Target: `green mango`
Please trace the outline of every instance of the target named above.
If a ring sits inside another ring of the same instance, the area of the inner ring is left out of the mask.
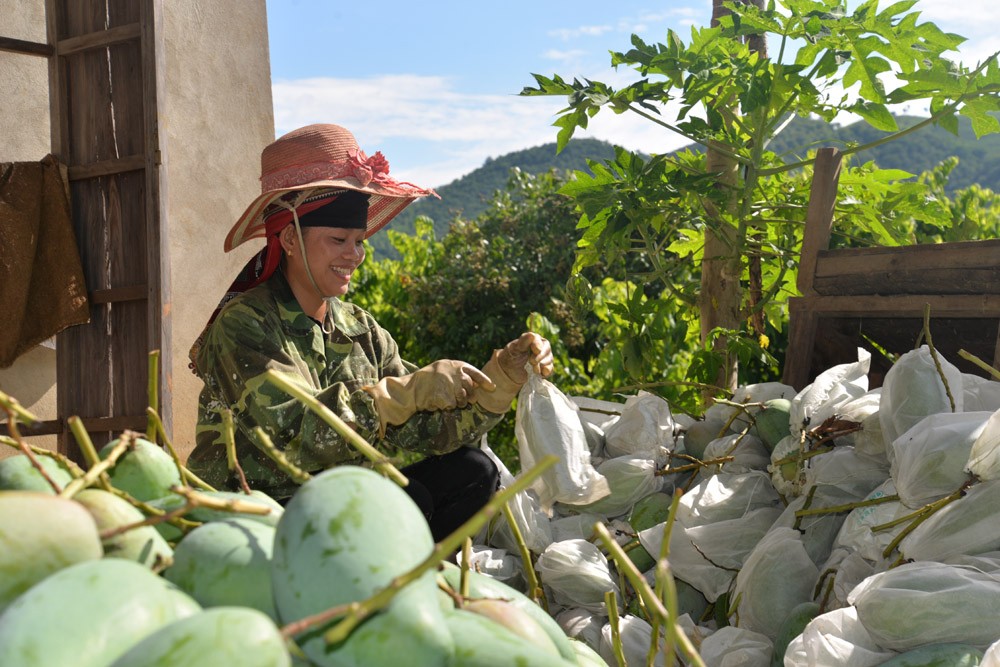
[[[646,496],[638,501],[633,507],[628,517],[628,522],[636,533],[663,523],[667,520],[672,502],[672,495],[661,492],[656,492]],[[640,572],[646,572],[656,564],[656,559],[640,544],[636,544],[627,550],[626,554]]]
[[[607,667],[607,662],[593,649],[584,642],[576,639],[571,639],[571,644],[576,654],[577,664],[581,667]]]
[[[275,536],[275,528],[246,518],[235,517],[206,523],[191,531],[176,545],[173,563],[162,575],[189,594],[204,607],[237,606],[254,608],[273,619],[277,618],[272,592],[270,564]]]
[[[85,507],[73,501],[49,494],[29,491],[0,491],[0,612],[20,595],[45,578],[62,569],[79,562],[101,559],[103,552],[97,526]],[[0,664],[15,664],[0,660]]]
[[[906,651],[883,663],[878,667],[975,667],[981,664],[984,655],[983,651],[970,645],[955,643],[925,645]]]
[[[55,495],[55,491],[25,454],[19,454],[0,460],[0,490],[17,490],[34,491],[51,495]],[[52,480],[62,489],[73,479],[72,475],[62,464],[52,457],[41,455],[36,455],[36,459]]]
[[[141,501],[149,501],[166,496],[170,491],[171,487],[182,483],[179,469],[171,456],[159,446],[142,438],[136,438],[130,447],[117,460],[108,473],[112,485]],[[100,459],[106,459],[112,449],[118,444],[120,439],[115,439],[103,447],[99,452]]]
[[[470,600],[464,605],[463,609],[486,617],[502,625],[519,637],[535,645],[548,653],[555,655],[560,655],[558,650],[551,638],[531,616],[516,605],[504,600],[486,598]]]
[[[771,663],[771,667],[781,667],[784,663],[784,657],[788,646],[792,640],[802,633],[808,623],[820,613],[820,607],[818,603],[811,601],[805,601],[793,607],[782,622],[774,641]]]
[[[708,609],[710,604],[701,591],[695,588],[685,581],[675,578],[675,584],[677,593],[678,607],[678,615],[689,614],[692,619],[696,622],[700,621],[703,617]]]
[[[515,605],[530,615],[546,633],[553,642],[562,657],[571,663],[575,662],[576,654],[568,637],[556,621],[534,601],[519,591],[497,580],[476,571],[468,571],[469,598],[484,598],[505,600]],[[455,564],[444,562],[438,575],[444,583],[456,591],[460,589],[461,569]]]
[[[323,667],[395,667],[406,664],[434,667],[452,667],[453,643],[434,595],[436,588],[434,572],[429,571],[397,593],[387,607],[363,623],[353,631],[347,640],[334,645],[327,645],[320,634],[330,626],[323,627],[312,633],[306,633],[298,638],[300,645],[313,664]],[[433,605],[428,605],[428,599],[433,600]]]
[[[790,419],[791,401],[783,398],[776,398],[765,402],[762,409],[754,413],[754,425],[750,432],[758,436],[769,452],[772,452],[779,441],[790,434]]]
[[[725,422],[717,419],[707,419],[694,422],[685,430],[683,442],[685,453],[700,460],[703,456],[708,443],[719,437],[721,433],[726,431]]]
[[[77,563],[48,576],[19,597],[0,616],[0,665],[23,667],[106,667],[138,642],[168,623],[195,614],[201,610],[197,602],[145,567],[129,560],[110,558]]]
[[[204,495],[223,501],[235,500],[268,508],[270,512],[266,514],[256,514],[198,507],[185,514],[184,518],[198,522],[208,522],[240,517],[259,522],[275,528],[285,508],[268,495],[258,490],[252,490],[250,494],[227,491],[202,491]],[[149,501],[150,506],[168,512],[181,508],[187,502],[184,497],[174,493]],[[168,523],[159,523],[156,528],[164,538],[172,542],[180,540],[184,534],[179,528]]]
[[[519,636],[504,626],[489,618],[463,609],[457,609],[445,615],[445,621],[454,641],[454,658],[449,667],[494,667],[498,664],[519,665],[529,665],[533,667],[568,667],[577,663],[575,650],[572,660],[567,660],[557,653],[552,653]]]
[[[637,533],[662,523],[667,520],[672,502],[672,497],[669,493],[656,492],[646,496],[638,501],[633,507],[628,517],[628,522]]]
[[[151,568],[155,568],[169,563],[173,556],[173,549],[153,526],[147,525],[130,529],[123,533],[102,540],[104,556],[129,559]],[[94,519],[100,533],[106,531],[143,521],[147,518],[142,512],[127,501],[105,490],[93,488],[87,488],[74,495],[74,500],[84,506]]]
[[[322,472],[303,485],[290,500],[277,526],[271,568],[275,604],[282,623],[290,623],[342,604],[363,600],[389,585],[392,580],[417,566],[431,554],[433,543],[429,527],[417,506],[400,487],[369,469],[353,466],[341,466]],[[316,665],[399,665],[404,658],[408,664],[445,665],[452,651],[451,639],[445,627],[432,570],[399,592],[388,607],[363,623],[346,641],[327,647],[321,635],[329,623],[296,640]]]
[[[190,667],[194,665],[208,665],[250,667],[290,667],[292,661],[280,631],[271,619],[257,610],[241,607],[216,607],[172,622],[162,627],[133,646],[108,667]]]
[[[635,539],[624,548],[626,556],[630,559],[639,572],[646,572],[653,568],[656,564],[656,559]]]

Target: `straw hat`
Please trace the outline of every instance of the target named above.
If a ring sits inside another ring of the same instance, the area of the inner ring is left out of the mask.
[[[389,176],[389,164],[380,151],[369,157],[359,149],[356,139],[347,129],[334,124],[314,124],[289,132],[268,145],[261,153],[261,175],[262,193],[247,208],[227,235],[224,248],[227,253],[249,239],[265,236],[265,217],[279,207],[275,203],[279,198],[304,197],[329,189],[349,189],[370,194],[366,238],[382,228],[408,205],[418,198],[429,195],[438,196],[434,190],[421,188],[410,183],[396,181]]]

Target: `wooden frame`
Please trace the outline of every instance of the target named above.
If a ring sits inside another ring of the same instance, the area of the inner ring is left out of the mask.
[[[913,246],[846,249],[829,249],[840,166],[840,152],[828,147],[818,152],[802,249],[797,285],[803,296],[789,299],[789,339],[782,381],[800,389],[831,364],[855,361],[857,346],[866,346],[865,323],[877,323],[887,351],[898,354],[909,349],[919,336],[925,311],[929,308],[932,338],[945,357],[964,371],[983,373],[980,369],[957,358],[958,348],[964,348],[1000,369],[1000,240],[933,244]],[[880,386],[879,372],[875,372],[872,386]],[[948,336],[935,335],[935,326],[940,326]]]
[[[57,419],[21,431],[27,434],[59,434],[58,450],[79,461],[80,454],[64,420],[77,415],[98,447],[125,428],[143,430],[146,423],[149,351],[160,350],[160,367],[170,369],[170,300],[166,237],[162,231],[165,189],[159,138],[157,92],[162,86],[162,74],[158,62],[162,0],[45,0],[47,45],[0,37],[0,49],[48,58],[52,153],[68,168],[73,222],[90,297],[91,323],[68,328],[57,336]],[[159,413],[168,431],[172,422],[170,384],[164,373],[158,381]]]

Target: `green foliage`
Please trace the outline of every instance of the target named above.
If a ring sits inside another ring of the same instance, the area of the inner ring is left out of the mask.
[[[977,138],[968,119],[959,118],[959,131],[956,135],[939,126],[925,126],[916,132],[883,144],[875,143],[887,137],[888,133],[875,129],[863,121],[841,126],[815,118],[795,117],[767,146],[789,163],[807,158],[807,150],[822,146],[831,146],[844,150],[857,146],[871,146],[862,152],[854,153],[851,158],[874,162],[884,169],[904,169],[915,174],[932,169],[938,164],[953,157],[958,157],[958,163],[949,175],[947,189],[949,193],[976,184],[1000,191],[1000,133]],[[924,119],[913,116],[896,116],[895,121],[901,129],[910,128]]]
[[[561,292],[571,273],[574,256],[576,215],[571,201],[557,194],[557,185],[565,179],[552,172],[538,176],[514,171],[508,190],[497,194],[487,210],[476,221],[457,219],[438,242],[429,219],[418,219],[416,237],[390,231],[389,236],[401,259],[364,265],[353,300],[363,299],[380,321],[390,322],[407,358],[420,363],[442,358],[463,358],[481,366],[493,352],[523,332],[528,315],[537,311],[561,328],[563,339],[578,357],[588,356],[588,340],[582,326],[572,319]]]
[[[740,384],[779,379],[786,342],[785,323],[777,298],[767,303],[763,335],[734,336],[731,331],[716,330],[704,345],[698,338],[697,313],[688,297],[671,296],[670,289],[693,284],[700,245],[691,240],[697,233],[678,227],[676,239],[655,258],[670,268],[658,275],[642,262],[644,252],[629,253],[615,276],[599,265],[573,273],[579,212],[559,190],[585,188],[586,183],[555,174],[535,176],[515,172],[505,191],[497,194],[488,212],[473,221],[457,221],[441,240],[436,239],[430,219],[419,219],[415,236],[389,232],[401,259],[369,259],[356,274],[350,299],[373,313],[383,326],[393,332],[406,358],[423,365],[445,355],[482,365],[492,350],[527,328],[542,334],[552,343],[556,369],[553,380],[564,393],[614,401],[641,388],[662,394],[676,410],[700,415],[700,378],[713,377],[721,360],[712,350],[716,337],[725,336],[731,353],[740,360]],[[943,230],[911,217],[901,222],[900,233],[922,241],[996,237],[1000,199],[988,189],[973,187],[949,197],[947,179],[952,161],[920,176],[922,198],[952,213],[954,225]],[[804,202],[786,195],[779,207],[777,195],[772,199],[773,231],[797,235]],[[511,417],[490,433],[490,444],[512,470],[519,467]],[[764,271],[784,272],[782,295],[793,292],[796,259],[786,253],[782,260],[765,263]],[[865,196],[867,179],[864,169],[846,169],[844,191],[850,198]],[[779,192],[803,194],[798,181],[808,182],[808,169],[799,175],[781,174]],[[767,230],[758,235],[757,246],[776,255],[782,239],[769,239]],[[595,206],[599,206],[600,188],[594,188]],[[672,284],[655,278],[669,273]],[[780,282],[768,273],[765,282]],[[871,241],[847,238],[846,243]]]
[[[869,0],[850,12],[843,0],[786,0],[760,8],[744,3],[725,3],[729,11],[711,28],[693,28],[687,44],[672,30],[663,44],[648,44],[634,35],[630,51],[612,53],[612,65],[632,67],[641,78],[617,90],[600,82],[534,75],[537,87],[523,89],[522,95],[563,95],[569,102],[555,123],[560,148],[601,109],[641,116],[706,148],[715,161],[693,151],[648,159],[619,150],[613,160],[590,164],[592,176],[581,174],[563,190],[581,205],[581,248],[575,268],[581,271],[602,261],[611,272],[628,263],[649,267],[647,279],[664,284],[671,301],[687,303],[702,295],[696,277],[734,289],[742,312],[730,326],[702,333],[701,349],[694,353],[689,369],[689,381],[719,381],[711,373],[740,359],[772,366],[764,352],[768,324],[775,329],[784,318],[783,301],[793,290],[793,278],[813,156],[789,163],[768,148],[792,116],[830,120],[845,112],[858,115],[882,135],[868,144],[844,147],[846,156],[903,137],[933,123],[956,134],[964,117],[977,137],[1000,130],[995,113],[1000,107],[1000,68],[995,55],[973,71],[942,56],[964,40],[919,20],[912,1],[898,2],[880,12],[876,0]],[[928,205],[925,182],[906,182],[913,174],[899,170],[882,170],[870,162],[849,168],[842,174],[836,224],[852,241],[895,244],[912,239],[917,229],[956,227],[944,205]],[[632,335],[641,335],[650,311],[669,310],[672,303],[636,310],[628,293],[613,309],[627,319]],[[928,103],[932,116],[901,129],[887,106],[919,100]],[[747,45],[762,33],[778,41],[777,57],[770,58]],[[704,257],[705,240],[710,235],[727,243],[724,257]],[[699,298],[700,316],[706,322],[720,321],[712,299]],[[735,184],[726,186],[715,170],[728,164],[736,168]],[[694,268],[685,273],[676,269],[678,262]],[[712,359],[723,351],[730,353],[729,358]],[[741,275],[730,280],[733,265]],[[713,338],[726,345],[712,347]],[[802,44],[792,56],[792,44]]]
[[[439,238],[446,234],[452,221],[457,218],[474,219],[489,208],[494,196],[504,191],[512,168],[531,174],[544,174],[554,169],[562,173],[578,170],[587,170],[587,160],[604,159],[613,155],[611,144],[595,139],[573,139],[559,152],[554,142],[487,159],[483,166],[445,185],[436,188],[440,198],[426,197],[414,203],[397,216],[390,224],[390,229],[410,235],[416,232],[416,218],[423,216],[433,219],[435,236]],[[379,235],[372,238],[372,244],[379,256],[399,260],[399,254],[387,235]]]
[[[567,95],[568,105],[558,120],[557,146],[566,150],[574,131],[603,109],[638,114],[693,141],[693,147],[672,154],[649,156],[618,149],[590,160],[572,175],[518,172],[476,217],[447,214],[443,220],[416,219],[413,236],[390,230],[386,236],[399,256],[368,262],[359,273],[352,299],[370,310],[396,336],[405,357],[419,364],[450,356],[481,365],[493,350],[529,327],[551,340],[558,368],[556,382],[567,393],[606,399],[645,388],[665,396],[675,409],[698,412],[705,382],[714,381],[727,358],[739,360],[739,383],[778,379],[786,343],[786,298],[795,294],[796,269],[812,174],[813,149],[818,143],[840,145],[846,157],[835,214],[835,243],[852,245],[927,242],[996,236],[999,200],[992,190],[973,185],[956,190],[949,183],[956,161],[947,159],[922,175],[917,158],[879,166],[870,156],[934,126],[968,135],[994,131],[1000,78],[995,57],[971,71],[941,57],[961,40],[918,21],[908,1],[880,11],[871,1],[850,12],[837,0],[791,0],[762,10],[739,4],[717,27],[693,30],[688,44],[671,32],[664,44],[647,45],[634,36],[631,51],[611,54],[613,64],[633,67],[642,78],[618,90],[601,83],[535,75],[538,88],[524,90],[525,95]],[[701,277],[706,234],[729,232],[743,310],[735,325],[701,332]],[[745,37],[764,29],[780,42],[777,58],[769,59],[747,48]],[[927,120],[888,115],[888,104],[923,99],[934,114]],[[490,435],[495,449],[515,469],[511,418]],[[739,167],[735,186],[725,187],[709,168],[711,154],[733,160]],[[866,122],[837,129],[828,122],[843,112],[859,114]],[[784,52],[792,42],[806,44],[793,56]],[[930,150],[912,154],[925,160],[938,154]],[[890,70],[899,84],[886,90]]]
[[[560,383],[566,379],[568,387],[587,388],[586,367],[600,352],[595,316],[575,319],[564,298],[565,285],[571,274],[575,253],[577,215],[572,202],[556,192],[566,178],[554,172],[536,175],[513,171],[507,189],[496,194],[488,209],[475,221],[456,219],[443,237],[437,241],[430,219],[418,218],[414,237],[390,230],[389,237],[400,258],[365,263],[357,276],[351,300],[369,310],[397,338],[403,357],[420,365],[442,358],[461,359],[481,367],[496,349],[525,332],[529,316],[538,313],[538,325],[560,349],[566,364],[560,368]],[[508,463],[516,460],[511,418],[507,420],[490,435],[495,449]],[[498,440],[506,444],[505,449],[494,443]]]

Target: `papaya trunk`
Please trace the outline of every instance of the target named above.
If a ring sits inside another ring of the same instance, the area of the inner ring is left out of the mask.
[[[706,230],[704,255],[702,263],[700,315],[702,344],[706,344],[712,331],[717,328],[732,330],[738,329],[741,321],[740,312],[743,298],[741,252],[742,243],[732,222],[732,217],[719,212],[715,217],[715,224]],[[709,146],[707,157],[707,171],[719,174],[718,184],[730,192],[726,214],[735,213],[737,203],[735,186],[737,181],[737,163]],[[714,381],[716,386],[735,391],[737,380],[737,359],[727,354],[727,337],[718,337],[713,346],[714,351],[721,355],[724,361]]]
[[[714,223],[706,230],[704,255],[702,260],[700,307],[701,339],[704,346],[714,329],[738,330],[742,322],[742,309],[744,298],[744,287],[741,281],[743,256],[746,250],[746,228],[736,220],[739,203],[739,175],[737,161],[717,149],[722,145],[709,142],[705,159],[707,171],[718,175],[717,186],[725,191],[726,196],[721,210],[708,212]],[[723,362],[714,380],[715,386],[734,391],[737,385],[737,359],[727,353],[727,336],[721,336],[713,343],[713,351],[721,355]],[[734,99],[722,101],[717,109],[724,122],[732,122],[732,118],[740,113],[738,102]],[[712,26],[716,26],[722,16],[731,12],[723,6],[723,0],[713,0]],[[749,46],[766,57],[766,43],[762,37],[750,37]],[[762,0],[741,0],[762,7]]]

